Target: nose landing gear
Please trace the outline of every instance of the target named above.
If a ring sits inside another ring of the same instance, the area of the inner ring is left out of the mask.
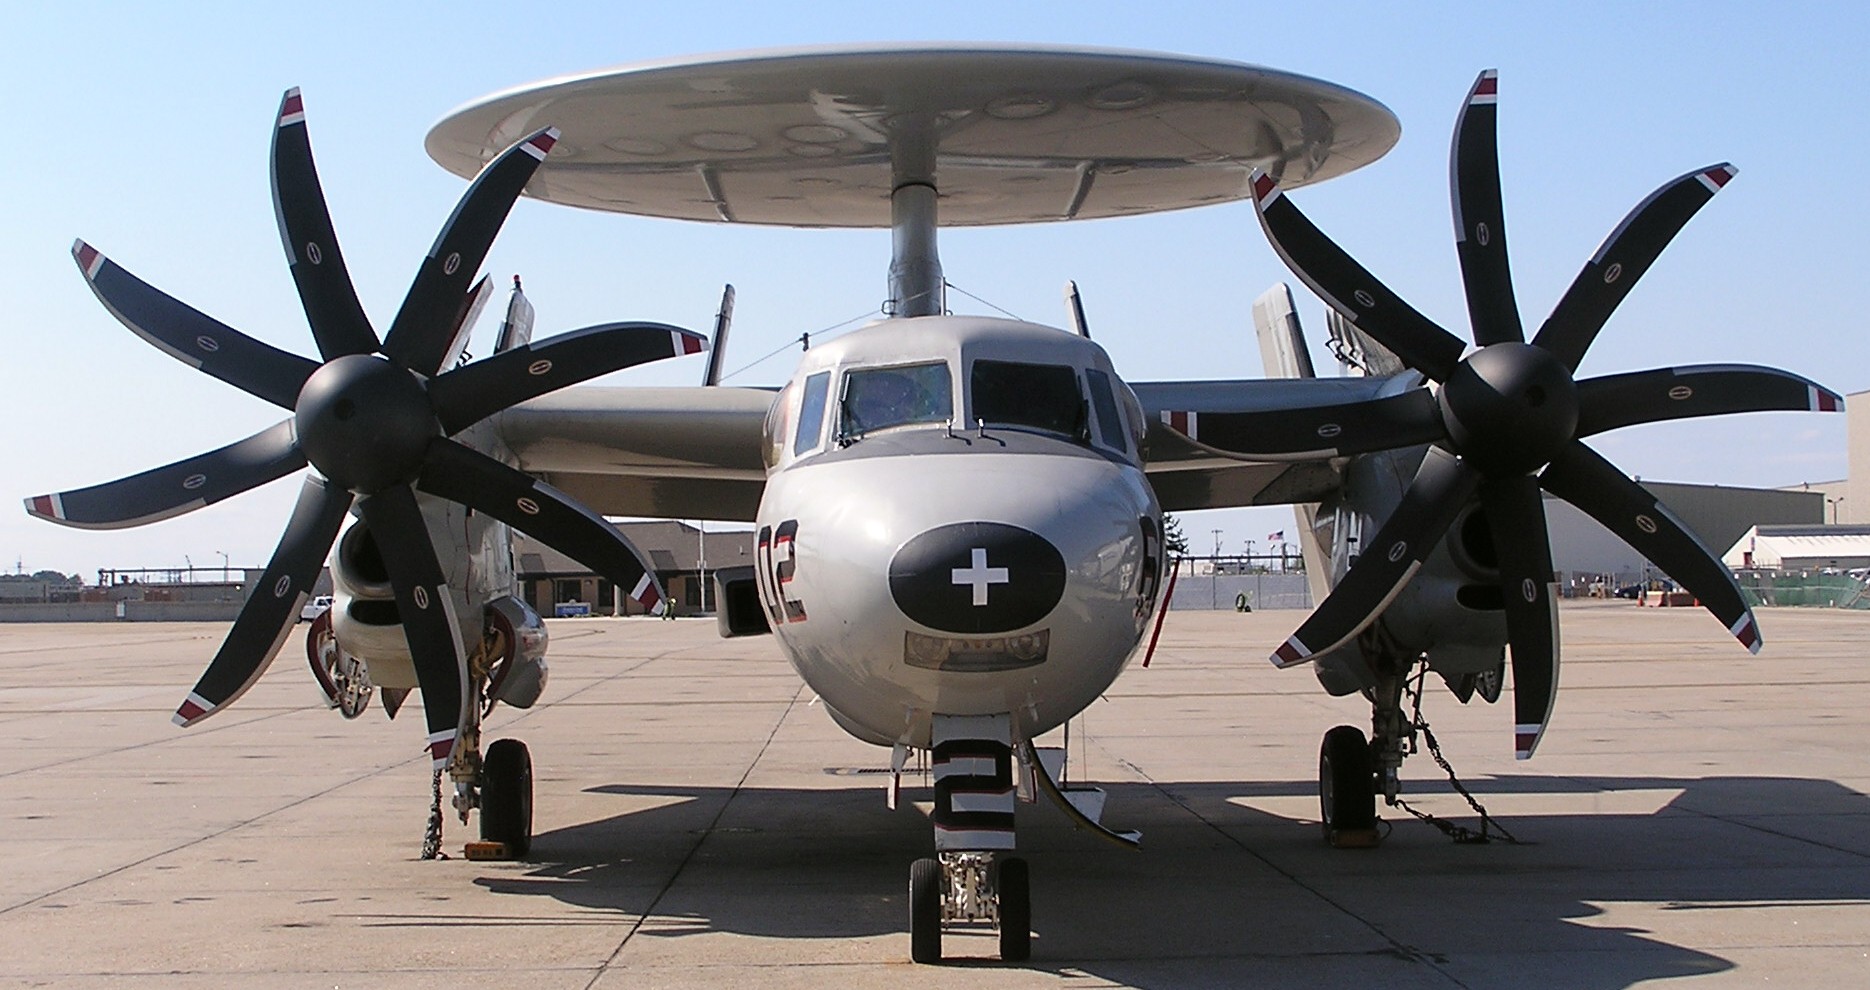
[[[911,960],[922,965],[940,962],[943,925],[984,924],[998,928],[1000,958],[1008,962],[1026,961],[1030,956],[1030,892],[1028,863],[1019,857],[996,858],[990,851],[941,852],[938,857],[918,859],[910,865]]]
[[[935,797],[932,819],[938,856],[916,860],[911,866],[909,883],[911,960],[929,965],[941,961],[942,928],[946,924],[982,924],[997,927],[1002,961],[1023,961],[1030,956],[1030,893],[1027,863],[1008,854],[1014,847],[1014,802],[1010,716],[934,716],[932,720],[932,763]]]

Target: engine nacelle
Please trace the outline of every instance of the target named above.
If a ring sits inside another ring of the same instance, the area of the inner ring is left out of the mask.
[[[490,659],[487,692],[491,697],[519,709],[529,709],[540,696],[546,684],[548,669],[545,657],[548,635],[541,616],[523,601],[513,596],[504,596],[489,603],[486,609],[487,640],[490,650],[499,651]]]
[[[372,682],[379,688],[408,689],[419,687],[387,568],[368,525],[360,520],[352,523],[339,540],[332,560],[333,606],[330,611],[332,632],[344,651],[367,662]],[[491,517],[433,497],[417,495],[437,558],[454,600],[454,614],[459,617],[461,641],[471,656],[480,647],[488,630],[488,609],[499,599],[512,597],[515,586],[509,527]]]
[[[1467,696],[1475,680],[1500,670],[1506,638],[1505,620],[1497,588],[1497,567],[1485,518],[1477,509],[1466,509],[1414,578],[1398,593],[1378,621],[1389,648],[1409,654],[1426,653],[1430,669],[1443,676],[1458,695]],[[1317,556],[1328,563],[1329,585],[1334,588],[1362,552],[1361,538],[1376,531],[1395,507],[1421,456],[1416,450],[1359,455],[1346,466],[1344,489],[1318,507],[1313,527],[1304,537],[1317,542]],[[1366,690],[1374,683],[1364,643],[1355,639],[1334,650],[1316,655],[1312,664],[1321,684],[1334,696]]]

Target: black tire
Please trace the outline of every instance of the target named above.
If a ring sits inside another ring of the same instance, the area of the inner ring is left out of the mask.
[[[505,843],[511,858],[523,858],[529,853],[532,834],[533,803],[532,768],[528,749],[522,741],[502,738],[489,746],[482,766],[480,832],[483,841]]]
[[[1376,826],[1374,767],[1368,743],[1362,731],[1354,726],[1340,725],[1325,734],[1321,748],[1319,771],[1322,831],[1327,841],[1332,841],[1336,833],[1351,830],[1373,830]]]
[[[1007,858],[999,861],[996,885],[999,898],[999,942],[1000,956],[1003,962],[1023,962],[1029,959],[1031,924],[1029,870],[1027,862],[1019,858]]]
[[[940,864],[934,858],[921,858],[911,864],[909,882],[911,961],[920,964],[935,964],[941,962],[941,928],[944,875]]]

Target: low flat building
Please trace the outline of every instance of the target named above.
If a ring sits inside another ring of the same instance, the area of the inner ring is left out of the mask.
[[[703,530],[686,522],[664,520],[616,523],[617,527],[651,566],[678,615],[707,614],[715,609],[712,579],[715,570],[753,565],[754,533],[749,530]],[[587,605],[593,614],[614,615],[620,598],[624,615],[644,614],[644,609],[612,587],[611,582],[572,558],[516,532],[513,545],[517,575],[525,600],[543,616],[553,616],[561,604]]]
[[[1752,527],[1728,548],[1722,561],[1733,569],[1764,569],[1794,571],[1848,571],[1870,568],[1870,524],[1846,524],[1842,525],[1769,525]]]

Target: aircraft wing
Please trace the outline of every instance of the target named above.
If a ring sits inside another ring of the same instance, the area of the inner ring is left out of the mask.
[[[1313,378],[1129,383],[1144,408],[1148,423],[1146,471],[1164,510],[1173,511],[1243,506],[1317,502],[1340,485],[1339,466],[1330,458],[1253,461],[1227,455],[1193,442],[1164,421],[1170,413],[1242,413],[1352,403],[1375,398],[1388,382],[1382,378]]]
[[[763,490],[762,426],[775,394],[762,388],[698,387],[572,387],[513,407],[498,416],[495,427],[523,469],[603,515],[709,519],[752,522]]]
[[[762,426],[774,393],[764,389],[721,387],[573,387],[515,406],[498,416],[497,429],[523,469],[605,515],[752,521],[763,489]],[[1250,412],[1354,402],[1375,397],[1385,381],[1376,377],[1339,379],[1268,379],[1131,383],[1149,422],[1146,469],[1165,511],[1318,501],[1340,484],[1338,467],[1329,459],[1255,461],[1229,456],[1194,443],[1162,421],[1165,412]]]

